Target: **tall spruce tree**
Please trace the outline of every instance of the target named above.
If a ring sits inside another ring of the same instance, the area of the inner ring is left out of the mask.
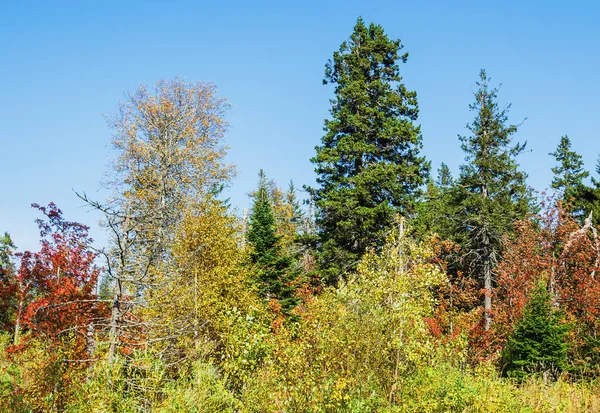
[[[596,197],[594,188],[587,187],[582,181],[589,176],[589,172],[584,170],[582,156],[571,150],[571,142],[567,135],[561,137],[560,142],[555,151],[548,154],[555,158],[558,165],[552,168],[553,176],[551,187],[561,193],[563,201],[566,203],[573,217],[582,222],[593,207]]]
[[[311,190],[316,206],[316,219],[319,230],[319,251],[318,262],[324,281],[331,283],[354,269],[363,253],[370,247],[381,247],[385,233],[397,213],[408,215],[412,214],[422,186],[428,177],[429,164],[420,154],[422,139],[420,128],[413,123],[418,117],[417,93],[406,88],[400,75],[399,62],[406,63],[408,53],[399,54],[403,47],[400,40],[390,40],[381,25],[367,24],[359,18],[349,39],[343,42],[326,66],[324,84],[333,83],[335,96],[331,101],[331,119],[325,121],[325,132],[321,146],[316,147],[316,156],[311,159],[317,174],[318,188]]]
[[[474,104],[470,105],[470,109],[476,112],[475,120],[466,127],[471,133],[467,136],[459,136],[467,163],[461,166],[456,195],[457,211],[458,217],[455,221],[457,238],[467,252],[465,257],[470,266],[471,274],[480,280],[485,291],[484,303],[486,331],[490,327],[492,306],[491,295],[493,284],[493,272],[501,254],[503,236],[512,231],[514,222],[525,217],[530,210],[531,197],[526,185],[526,174],[518,170],[516,158],[525,148],[525,144],[512,145],[512,136],[517,132],[517,126],[507,124],[507,112],[509,108],[500,109],[497,102],[497,89],[491,88],[486,73],[482,69]]]
[[[549,154],[556,159],[558,165],[552,168],[554,176],[551,185],[552,188],[562,192],[566,200],[574,195],[583,185],[583,180],[589,176],[589,172],[585,171],[583,167],[583,163],[581,155],[571,150],[571,142],[568,136],[564,135],[561,139],[559,144],[555,151]]]
[[[261,296],[266,299],[278,299],[284,311],[288,312],[297,304],[298,300],[294,295],[295,289],[294,282],[300,274],[295,268],[292,256],[281,246],[281,236],[277,234],[277,226],[272,204],[269,188],[269,184],[262,169],[259,174],[260,180],[248,222],[247,239],[252,248],[250,255],[251,262],[257,267],[257,282]]]

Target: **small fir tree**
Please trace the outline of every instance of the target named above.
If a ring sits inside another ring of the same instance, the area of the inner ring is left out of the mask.
[[[566,341],[569,327],[564,321],[564,314],[560,310],[553,307],[551,296],[544,283],[540,283],[532,292],[530,300],[525,306],[522,319],[516,326],[503,351],[504,372],[507,376],[522,379],[530,374],[541,373],[550,374],[554,376],[565,370],[567,353],[569,345]]]
[[[294,295],[295,289],[295,282],[298,277],[298,272],[294,267],[294,263],[292,258],[281,245],[281,236],[277,234],[277,226],[272,206],[272,201],[269,194],[269,184],[262,169],[259,174],[260,178],[258,188],[249,218],[247,239],[252,248],[250,255],[251,263],[257,267],[257,280],[261,297],[268,299],[278,299],[284,311],[289,312],[299,301]]]

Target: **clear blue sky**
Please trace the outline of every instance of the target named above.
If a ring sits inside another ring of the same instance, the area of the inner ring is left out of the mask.
[[[479,68],[486,68],[494,83],[502,83],[500,102],[513,102],[510,120],[517,124],[527,117],[516,138],[528,141],[530,150],[520,158],[523,169],[530,173],[529,184],[540,190],[550,186],[552,159],[546,153],[553,151],[561,135],[568,134],[591,171],[600,150],[600,24],[600,6],[597,1],[380,1],[166,1],[1,1],[0,6],[0,148],[3,175],[0,197],[0,231],[9,231],[20,249],[37,248],[36,214],[28,204],[55,201],[69,219],[92,225],[92,234],[101,242],[104,238],[96,224],[98,216],[87,212],[71,189],[103,197],[97,190],[110,153],[108,145],[110,133],[101,114],[113,112],[125,92],[165,77],[183,76],[190,81],[213,82],[234,107],[229,115],[230,160],[238,165],[238,176],[227,194],[240,210],[248,205],[246,194],[254,187],[260,167],[283,186],[292,178],[298,186],[314,182],[314,172],[309,160],[321,138],[332,89],[321,84],[326,61],[350,33],[358,16],[383,25],[390,37],[401,39],[410,55],[402,70],[407,87],[418,92],[425,153],[436,169],[443,160],[456,172],[463,158],[457,138],[472,117],[468,109]]]

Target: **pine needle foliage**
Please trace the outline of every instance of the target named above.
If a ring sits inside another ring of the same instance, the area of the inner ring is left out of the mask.
[[[532,293],[531,299],[525,308],[523,317],[516,327],[503,351],[504,371],[507,376],[521,379],[536,373],[544,373],[556,376],[566,368],[566,359],[569,346],[566,340],[569,327],[564,321],[564,314],[559,310],[553,307],[551,296],[545,285],[541,282]]]
[[[418,115],[417,93],[408,90],[402,81],[399,63],[407,62],[408,54],[400,52],[403,46],[399,40],[391,40],[380,25],[368,24],[359,18],[349,39],[343,43],[326,66],[324,84],[334,84],[334,97],[331,101],[331,118],[325,121],[325,134],[311,161],[315,166],[318,188],[310,189],[316,205],[316,222],[319,229],[319,248],[318,265],[325,283],[331,284],[353,272],[367,248],[381,248],[385,241],[385,236],[397,213],[407,217],[414,213],[415,205],[429,172],[429,164],[421,154],[422,138],[419,126],[414,124]]]
[[[247,234],[247,239],[251,247],[250,258],[257,271],[257,281],[260,294],[266,300],[275,299],[279,300],[283,310],[288,312],[299,302],[295,295],[295,282],[299,274],[294,268],[293,259],[282,246],[281,236],[277,234],[277,227],[271,199],[269,193],[268,182],[262,169],[259,174],[259,184],[250,216]]]

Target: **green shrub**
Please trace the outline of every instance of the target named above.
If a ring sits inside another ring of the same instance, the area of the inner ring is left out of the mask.
[[[544,284],[539,284],[534,290],[529,301],[525,306],[523,317],[514,330],[503,351],[502,358],[504,366],[504,372],[507,376],[516,378],[520,380],[532,374],[541,373],[546,377],[550,376],[556,377],[566,368],[566,359],[568,350],[567,335],[569,327],[564,321],[564,314],[553,307],[551,297]]]

